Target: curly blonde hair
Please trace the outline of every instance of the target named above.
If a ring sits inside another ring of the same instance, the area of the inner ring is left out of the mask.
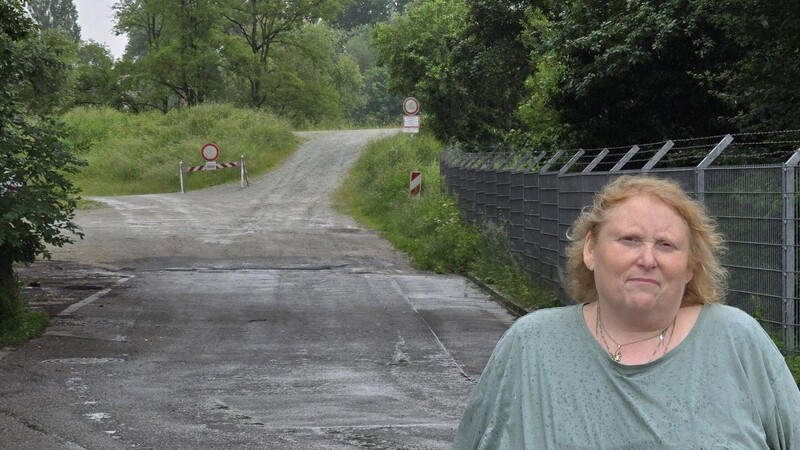
[[[567,238],[570,242],[567,248],[567,292],[575,300],[581,302],[595,302],[598,296],[593,273],[585,266],[583,259],[583,253],[586,237],[590,234],[596,236],[601,226],[605,223],[608,211],[629,198],[640,195],[652,197],[663,202],[680,215],[687,224],[690,231],[689,269],[693,272],[693,278],[685,289],[682,305],[691,305],[723,302],[727,272],[722,266],[718,256],[725,251],[723,236],[716,230],[716,223],[707,213],[703,205],[689,196],[676,181],[644,175],[620,177],[607,184],[595,197],[592,205],[584,209],[567,234]]]

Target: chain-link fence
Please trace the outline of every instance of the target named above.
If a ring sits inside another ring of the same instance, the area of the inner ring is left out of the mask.
[[[744,165],[729,165],[738,157],[754,160],[741,151],[719,158],[735,139],[730,134],[709,144],[676,141],[632,147],[626,151],[619,149],[529,154],[493,153],[464,153],[455,146],[448,146],[441,155],[441,173],[451,194],[455,195],[464,214],[472,223],[492,222],[506,230],[515,256],[539,284],[553,290],[564,305],[572,303],[563,290],[567,231],[583,207],[590,204],[595,193],[611,180],[624,174],[646,173],[675,180],[705,205],[725,236],[728,249],[722,260],[730,275],[726,302],[756,316],[789,353],[800,353],[800,310],[798,303],[798,243],[800,228],[797,188],[800,151],[783,152],[781,162]],[[717,164],[727,158],[726,165]]]

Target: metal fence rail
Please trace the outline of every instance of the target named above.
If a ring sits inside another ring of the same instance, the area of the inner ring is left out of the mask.
[[[625,152],[595,151],[556,152],[550,155],[543,152],[520,155],[497,153],[466,153],[450,145],[441,153],[440,166],[448,191],[458,198],[458,204],[468,220],[479,225],[490,222],[507,231],[513,252],[522,265],[541,286],[552,289],[563,304],[573,304],[563,289],[567,231],[583,207],[591,203],[593,195],[611,180],[621,175],[645,173],[678,181],[690,193],[704,204],[726,238],[728,250],[722,261],[730,274],[726,302],[744,310],[759,319],[773,336],[781,341],[787,353],[800,353],[800,309],[798,305],[798,238],[800,222],[796,184],[800,179],[800,149],[782,163],[751,165],[713,165],[715,161],[734,139],[728,135],[712,146],[677,146],[671,141],[649,149],[636,146]]]

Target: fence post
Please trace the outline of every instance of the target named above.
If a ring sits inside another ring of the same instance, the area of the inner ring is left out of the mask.
[[[706,156],[697,166],[695,169],[696,177],[696,189],[695,189],[698,201],[704,202],[705,198],[705,171],[713,162],[722,151],[733,141],[733,137],[729,134],[727,134]]]
[[[649,172],[653,168],[674,145],[674,141],[668,140],[659,150],[646,164],[642,169],[643,173]]]
[[[559,171],[559,175],[565,174],[569,169],[571,166],[575,164],[578,160],[585,152],[583,149],[579,149],[576,153]]]
[[[540,170],[540,172],[544,173],[548,172],[549,168],[553,164],[564,154],[564,150],[559,150]]]
[[[525,166],[526,170],[529,169],[534,168],[544,159],[546,155],[546,151],[543,151],[533,159],[530,163]]]
[[[622,169],[625,164],[637,153],[640,148],[638,145],[634,145],[623,157],[623,158],[618,161],[610,171],[611,172],[616,172]]]
[[[609,152],[608,148],[604,148],[592,161],[582,172],[583,173],[590,173],[599,163],[603,158],[609,154]]]
[[[799,350],[797,338],[797,328],[800,324],[797,319],[796,278],[797,274],[796,259],[796,227],[798,223],[796,213],[796,170],[800,164],[800,148],[786,162],[782,169],[783,178],[782,215],[783,233],[782,252],[783,256],[782,273],[782,337],[786,351],[795,352]]]

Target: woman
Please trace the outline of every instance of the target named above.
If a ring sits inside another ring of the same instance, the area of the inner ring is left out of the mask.
[[[454,449],[596,449],[609,448],[644,449],[665,448],[800,449],[800,393],[778,349],[756,321],[742,311],[721,304],[725,272],[717,258],[723,247],[722,239],[702,207],[672,181],[643,176],[622,176],[605,187],[576,221],[568,238],[568,293],[582,304],[533,312],[518,320],[499,341],[470,399],[455,438]]]

